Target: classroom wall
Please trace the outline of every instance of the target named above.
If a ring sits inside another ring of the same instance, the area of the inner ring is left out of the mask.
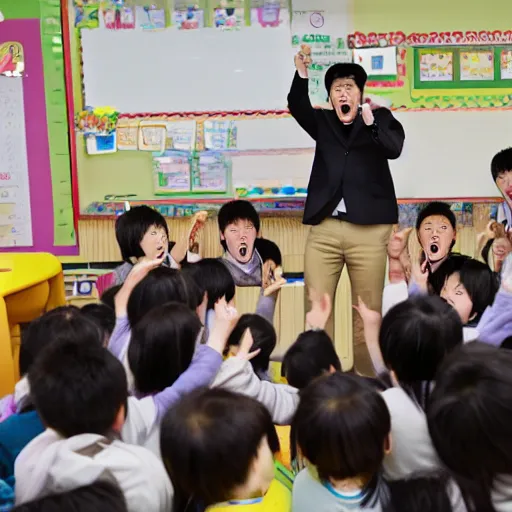
[[[24,93],[24,106],[30,198],[33,243],[31,247],[14,247],[2,248],[3,252],[45,251],[60,255],[77,254],[72,202],[70,152],[69,148],[64,66],[61,25],[60,2],[55,0],[0,0],[0,8],[5,20],[0,26],[0,42],[18,41],[27,46],[25,50],[25,72],[22,81]]]

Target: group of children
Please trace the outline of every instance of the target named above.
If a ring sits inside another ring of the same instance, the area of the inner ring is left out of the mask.
[[[418,216],[416,229],[421,251],[419,259],[408,253],[409,230],[393,234],[389,244],[389,283],[384,290],[383,312],[370,311],[361,300],[355,307],[363,319],[365,339],[376,373],[365,377],[343,369],[332,342],[324,330],[332,311],[329,297],[309,290],[311,308],[306,317],[307,327],[282,357],[280,382],[271,380],[270,363],[278,339],[272,323],[277,294],[282,285],[281,254],[274,243],[259,237],[260,219],[250,203],[238,200],[223,205],[218,218],[224,255],[217,259],[199,259],[195,234],[205,219],[195,219],[186,243],[171,244],[165,218],[147,206],[134,207],[117,220],[116,233],[124,262],[115,272],[99,303],[81,308],[67,306],[50,311],[31,323],[23,334],[19,365],[22,377],[13,394],[0,402],[0,511],[197,512],[234,511],[326,512],[358,510],[381,512],[512,512],[512,441],[508,443],[512,414],[512,256],[505,242],[511,216],[503,228],[490,224],[475,259],[452,252],[457,234],[456,218],[446,203],[432,202]],[[506,197],[505,212],[512,202],[512,149],[493,160],[493,176]],[[262,287],[255,313],[240,316],[234,306],[235,285]]]

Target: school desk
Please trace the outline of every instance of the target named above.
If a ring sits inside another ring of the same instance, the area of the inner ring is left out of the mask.
[[[21,339],[20,324],[27,323],[49,310],[65,304],[64,282],[61,263],[55,256],[47,253],[2,253],[0,257],[0,397],[13,391],[15,382],[19,379],[19,371],[18,364]]]

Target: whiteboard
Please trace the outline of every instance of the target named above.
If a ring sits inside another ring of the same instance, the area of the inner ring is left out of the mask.
[[[464,111],[393,112],[395,116],[404,126],[406,137],[403,153],[399,159],[389,161],[396,192],[398,198],[441,198],[492,197],[500,196],[490,174],[490,162],[496,152],[512,145],[512,111]],[[303,184],[308,182],[312,164],[313,149],[297,154],[241,154],[233,157],[233,179],[235,186],[256,184],[262,181],[278,180],[282,184]],[[314,142],[298,125],[292,118],[238,121],[239,148],[244,150],[261,149],[314,148]]]
[[[0,76],[0,247],[29,247],[33,245],[30,198],[25,121],[25,114],[23,88],[23,78]]]
[[[179,30],[173,27],[160,31],[88,29],[82,29],[82,49],[85,101],[88,106],[111,106],[124,113],[210,111],[275,110],[286,109],[287,97],[294,73],[293,54],[289,23],[283,23],[278,27],[265,27],[255,25],[236,31],[224,31],[214,28],[206,28],[198,30]]]

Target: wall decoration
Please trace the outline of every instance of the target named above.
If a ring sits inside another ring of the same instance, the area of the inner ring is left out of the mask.
[[[112,30],[129,29],[134,29],[136,25],[136,21],[135,10],[131,7],[115,4],[112,5],[112,6],[103,10],[103,17],[105,28]]]
[[[155,5],[146,5],[144,6],[137,6],[135,10],[136,14],[135,18],[136,18],[138,26],[145,30],[155,30],[164,29],[166,26],[166,20],[165,9],[159,7]]]
[[[110,107],[99,107],[95,108],[88,108],[85,110],[78,113],[75,118],[75,123],[77,131],[82,133],[85,135],[109,135],[115,131],[119,113],[114,109]]]
[[[421,52],[420,61],[420,81],[425,82],[436,81],[453,81],[453,52],[447,51],[425,50]]]
[[[213,27],[224,30],[233,30],[240,29],[244,22],[245,13],[244,6],[244,2],[241,0],[222,0],[216,4],[213,10]]]
[[[138,150],[138,140],[139,124],[139,120],[127,119],[120,119],[117,125],[117,150]]]
[[[99,22],[100,0],[75,0],[74,4],[75,8],[75,27],[80,29],[85,28],[93,29],[99,27]]]
[[[212,150],[225,150],[236,149],[237,141],[237,128],[234,121],[209,121],[204,121],[204,148]]]
[[[460,52],[460,79],[468,81],[477,80],[494,80],[494,52],[491,50],[485,50],[483,51],[470,51]]]
[[[173,24],[177,26],[180,29],[189,30],[203,28],[204,26],[204,10],[198,5],[189,5],[180,3],[176,3],[173,15]]]
[[[170,122],[166,122],[166,149],[168,150],[172,149],[177,150],[193,151],[196,146],[196,120],[188,120],[190,121]]]
[[[505,49],[501,53],[500,66],[501,80],[512,80],[512,49],[505,50]]]
[[[485,31],[414,33],[408,35],[399,31],[387,33],[372,33],[364,34],[357,32],[348,36],[348,46],[354,50],[372,48],[397,47],[397,80],[390,81],[370,76],[365,89],[367,95],[384,93],[394,109],[411,109],[512,108],[512,63],[512,31]],[[407,70],[407,62],[414,65]]]
[[[396,77],[397,73],[397,51],[396,47],[388,46],[390,47],[378,48],[374,48],[354,49],[354,61],[362,66],[370,77]]]
[[[156,121],[141,121],[139,127],[138,149],[142,151],[148,151],[162,153],[165,149],[167,128],[165,123]]]
[[[21,77],[25,70],[25,63],[23,47],[19,42],[8,42],[0,44],[0,75],[4,75],[10,77]]]
[[[159,155],[154,155],[153,160],[153,171],[155,182],[155,194],[185,194],[190,193],[191,189],[190,162],[190,153],[185,151],[168,151]]]
[[[192,191],[196,193],[226,193],[228,190],[228,182],[230,162],[226,156],[219,152],[213,152],[207,151],[199,154],[199,157],[192,160],[191,171]]]
[[[286,2],[283,6],[281,0],[252,0],[251,5],[251,25],[255,25],[259,24],[263,27],[276,27],[285,21],[282,15],[286,10]]]

